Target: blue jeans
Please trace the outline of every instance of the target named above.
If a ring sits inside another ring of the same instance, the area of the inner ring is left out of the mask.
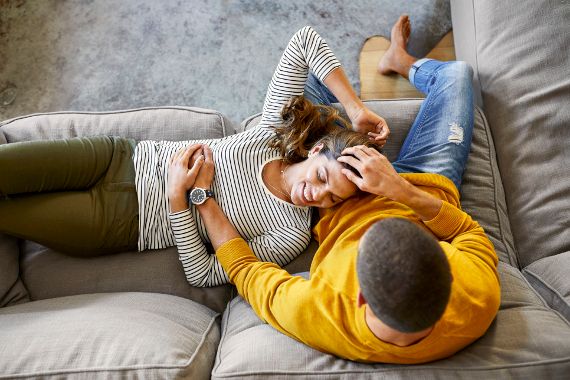
[[[409,72],[409,80],[419,91],[423,92],[426,96],[404,142],[397,159],[392,163],[398,173],[435,173],[448,177],[459,189],[470,149],[473,127],[473,114],[472,69],[467,63],[459,61],[443,62],[430,59],[420,59],[414,63]],[[329,105],[337,101],[333,94],[311,73],[305,88],[305,97],[315,103]]]

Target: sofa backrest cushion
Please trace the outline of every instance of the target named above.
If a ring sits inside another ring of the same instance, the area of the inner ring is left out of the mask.
[[[0,126],[8,143],[31,140],[58,139],[96,135],[114,135],[139,140],[166,140],[177,141],[195,139],[221,138],[235,133],[233,126],[222,114],[216,111],[192,107],[157,107],[105,112],[59,112],[27,115],[0,122]]]
[[[472,0],[465,2],[455,1],[451,8],[473,14],[473,20],[458,24],[459,20],[454,17],[454,27],[459,28],[473,26],[475,46],[474,67],[480,83],[484,108],[496,145],[499,166],[504,185],[510,220],[521,267],[525,267],[538,259],[570,251],[570,156],[569,152],[570,132],[570,62],[568,51],[570,40],[570,7],[567,1],[552,0],[526,1],[523,6],[519,1]],[[463,41],[456,41],[457,46],[462,45]]]

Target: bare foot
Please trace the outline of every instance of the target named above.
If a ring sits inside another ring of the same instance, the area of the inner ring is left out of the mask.
[[[391,30],[391,42],[390,46],[381,59],[378,64],[378,71],[384,75],[389,74],[394,72],[398,72],[398,68],[403,58],[408,56],[406,48],[411,32],[411,24],[408,15],[401,15]]]

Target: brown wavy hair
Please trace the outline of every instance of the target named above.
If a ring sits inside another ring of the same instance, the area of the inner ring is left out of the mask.
[[[281,115],[284,122],[280,125],[275,127],[276,136],[270,143],[271,147],[279,149],[285,163],[292,164],[304,161],[308,156],[310,149],[322,143],[323,147],[318,154],[325,154],[327,158],[335,160],[342,155],[342,151],[349,147],[360,145],[371,147],[381,152],[380,147],[366,135],[352,130],[352,126],[341,116],[336,108],[330,106],[318,105],[312,103],[303,96],[295,96],[283,108]],[[347,168],[352,169],[349,165],[342,164]]]

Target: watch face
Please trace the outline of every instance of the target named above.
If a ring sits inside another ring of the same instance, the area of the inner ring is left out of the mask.
[[[206,198],[206,194],[204,190],[200,188],[196,188],[191,191],[190,195],[190,199],[193,204],[200,204],[204,202]]]

